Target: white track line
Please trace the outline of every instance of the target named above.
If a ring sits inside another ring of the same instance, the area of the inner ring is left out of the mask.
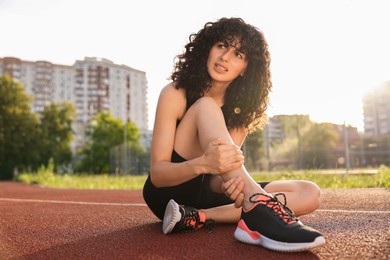
[[[44,203],[63,204],[67,204],[86,205],[93,205],[112,206],[130,206],[143,207],[147,206],[146,204],[136,203],[115,203],[95,202],[88,202],[70,201],[66,201],[50,200],[46,200],[28,199],[24,199],[4,198],[0,198],[0,201],[20,202],[25,202],[40,203]]]
[[[323,209],[319,209],[314,212],[326,212],[343,213],[355,213],[372,214],[390,214],[390,211],[379,211],[361,210],[339,210]]]
[[[138,203],[115,203],[95,202],[91,202],[69,201],[48,200],[26,199],[4,198],[0,198],[0,201],[19,202],[45,203],[62,204],[86,205],[91,205],[112,206],[127,206],[140,207],[144,207],[148,206],[146,204]],[[318,212],[323,212],[344,213],[352,213],[373,214],[390,214],[390,211],[381,211],[359,210],[341,210],[323,209],[319,209],[315,211]]]

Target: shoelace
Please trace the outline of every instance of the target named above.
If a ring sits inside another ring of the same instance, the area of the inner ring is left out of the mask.
[[[249,199],[250,202],[255,203],[259,202],[262,203],[268,207],[273,209],[287,224],[292,224],[298,221],[299,220],[294,214],[291,209],[290,210],[287,206],[287,201],[286,197],[284,193],[278,193],[273,196],[271,196],[261,193],[254,193]],[[259,199],[257,200],[253,200],[253,197],[258,196],[265,196],[269,198],[268,200]],[[284,204],[280,202],[277,196],[283,196],[285,202]]]
[[[179,233],[192,232],[193,232],[199,229],[199,225],[203,225],[208,229],[208,233],[212,233],[214,231],[215,227],[215,221],[211,219],[204,222],[201,222],[198,214],[196,211],[187,211],[187,213],[183,221],[184,229]]]
[[[284,200],[284,204],[280,203],[280,201],[278,200],[280,204],[281,204],[284,210],[285,210],[297,221],[299,220],[295,215],[291,209],[287,206],[287,199],[284,193],[277,193],[273,196],[277,198],[277,196],[283,196]]]
[[[215,226],[216,224],[214,220],[210,219],[211,220],[206,220],[204,224],[207,229],[208,229],[208,233],[210,233],[214,232]]]
[[[200,223],[200,221],[198,213],[195,211],[187,211],[183,221],[184,229],[183,228],[182,232],[192,232],[197,230]]]

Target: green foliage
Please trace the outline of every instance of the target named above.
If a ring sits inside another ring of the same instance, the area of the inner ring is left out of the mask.
[[[85,147],[81,153],[83,157],[82,161],[77,167],[76,171],[89,171],[97,174],[108,173],[110,170],[110,155],[109,153],[110,149],[124,142],[124,132],[125,130],[122,121],[113,117],[111,113],[100,112],[94,120],[93,118],[91,125],[86,134],[89,140]],[[139,141],[140,137],[139,131],[135,124],[129,121],[126,125],[126,135],[127,145],[138,151],[140,154],[144,153],[141,145]]]
[[[26,93],[23,87],[20,83],[13,82],[10,77],[5,75],[0,78],[0,170],[0,179],[12,179],[14,168],[22,169],[32,165],[39,160],[39,155],[35,150],[39,144],[39,136],[40,132],[38,126],[38,117],[30,111],[30,104],[31,98]]]
[[[49,161],[47,166],[43,165],[41,165],[38,169],[36,173],[29,174],[23,173],[17,176],[16,175],[16,180],[22,182],[30,184],[39,184],[46,185],[50,186],[55,178],[54,171],[54,163],[52,157]]]
[[[264,138],[264,131],[260,129],[248,135],[248,136],[245,141],[244,150],[246,157],[246,164],[248,169],[253,170],[259,170],[262,168],[260,159],[265,157],[265,152],[263,148]]]
[[[379,173],[379,177],[377,183],[377,184],[379,187],[390,188],[390,168],[383,165],[379,168],[378,175]]]
[[[70,145],[73,137],[72,132],[72,122],[74,121],[76,114],[75,110],[72,104],[68,103],[63,103],[59,104],[51,103],[50,106],[45,107],[41,114],[41,125],[40,123],[41,130],[41,163],[47,164],[50,158],[52,158],[55,166],[62,164],[66,164],[71,161],[72,153]]]
[[[39,177],[38,174],[22,173],[17,177],[17,181],[29,184],[39,184],[44,186],[62,188],[69,188],[92,189],[142,189],[146,179],[146,175],[138,176],[129,176],[131,175],[123,176],[113,176],[105,174],[97,175],[91,175],[83,174],[77,175],[67,174],[63,175],[46,173],[43,178]]]
[[[353,173],[349,173],[346,171],[340,172],[340,170],[334,170],[330,169],[328,170],[309,170],[289,171],[267,172],[258,172],[252,175],[255,180],[259,182],[263,181],[286,180],[303,180],[312,181],[316,183],[320,188],[362,188],[385,187],[382,183],[378,181],[383,177],[380,170],[376,173],[366,173],[367,171],[363,169],[361,170],[357,170]]]
[[[282,117],[281,120],[283,123],[285,133],[287,137],[298,137],[306,132],[311,127],[313,123],[310,120],[309,116],[307,115],[298,115],[297,114],[290,116]]]
[[[332,166],[332,162],[334,162],[334,157],[333,153],[337,140],[337,136],[334,132],[331,124],[327,123],[320,123],[322,124],[315,123],[310,129],[301,139],[302,158],[303,164],[306,168],[328,168]]]
[[[306,137],[315,124],[310,119],[308,115],[302,115],[294,114],[296,115],[278,116],[276,117],[281,121],[283,129],[284,134],[284,138],[283,142],[279,143],[271,143],[271,160],[276,161],[290,161],[293,166],[299,169],[303,168],[303,162],[304,160],[303,155],[304,145],[304,141]]]
[[[71,157],[70,143],[72,138],[72,130],[71,125],[75,116],[74,108],[69,103],[59,104],[53,104],[45,108],[40,117],[36,114],[31,112],[30,105],[32,98],[26,94],[24,87],[19,83],[14,82],[10,77],[5,75],[0,78],[0,179],[12,179],[14,170],[37,170],[40,165],[47,165],[50,158],[53,158],[53,164],[56,165],[69,162]]]

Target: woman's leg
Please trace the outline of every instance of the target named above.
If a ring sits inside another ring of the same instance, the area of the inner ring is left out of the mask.
[[[287,202],[287,206],[293,211],[296,216],[299,216],[311,213],[319,207],[320,199],[320,190],[316,184],[308,181],[292,180],[285,181],[274,181],[269,183],[264,189],[267,193],[275,194],[281,192],[285,194]],[[232,204],[208,209],[200,210],[205,213],[207,219],[212,219],[218,223],[236,223],[240,220],[241,208],[237,208]],[[285,203],[284,199],[282,197],[280,202]]]
[[[246,170],[243,165],[239,168],[220,175],[223,180],[227,181],[232,178],[240,176],[245,184],[242,192],[244,197],[240,219],[237,225],[234,235],[236,239],[244,243],[260,245],[273,250],[282,251],[299,251],[304,250],[324,244],[325,240],[319,232],[311,228],[305,227],[293,216],[289,210],[279,204],[276,198],[272,197],[254,181]],[[219,138],[233,145],[233,141],[226,127],[222,111],[218,105],[212,98],[205,97],[200,99],[189,109],[179,125],[176,132],[174,149],[186,159],[191,159],[201,156],[211,142],[216,139]],[[163,232],[168,234],[171,230],[170,227],[178,225],[180,220],[186,217],[184,212],[180,218],[164,217],[165,226],[169,227]],[[178,205],[175,204],[168,207],[167,216],[176,215],[170,212],[178,213]],[[233,212],[232,219],[237,216]]]
[[[309,181],[291,180],[292,181],[274,181],[269,183],[265,188],[266,192],[270,193],[275,194],[280,192],[285,194],[287,202],[287,206],[293,211],[296,216],[306,215],[314,211],[319,208],[320,202],[320,190],[318,186],[314,183]],[[284,199],[280,198],[281,203],[285,203]]]
[[[180,155],[187,159],[192,159],[202,155],[210,142],[218,138],[220,138],[229,143],[233,144],[233,141],[227,129],[221,108],[218,105],[212,98],[204,97],[195,102],[186,113],[177,129],[174,148]],[[253,205],[249,200],[249,197],[256,193],[266,193],[251,177],[244,166],[237,169],[220,175],[225,181],[237,176],[241,176],[245,184],[243,192],[244,196],[243,208],[248,209]]]

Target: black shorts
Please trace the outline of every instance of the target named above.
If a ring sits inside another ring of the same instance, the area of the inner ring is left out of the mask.
[[[193,207],[199,209],[205,209],[235,203],[223,193],[215,193],[210,189],[209,182],[212,175],[208,174],[204,174],[177,186],[159,188],[155,187],[152,183],[149,176],[144,184],[143,193],[144,200],[153,213],[161,220],[163,219],[166,206],[170,199],[174,199],[179,204]],[[263,182],[258,184],[263,188],[270,182]]]

